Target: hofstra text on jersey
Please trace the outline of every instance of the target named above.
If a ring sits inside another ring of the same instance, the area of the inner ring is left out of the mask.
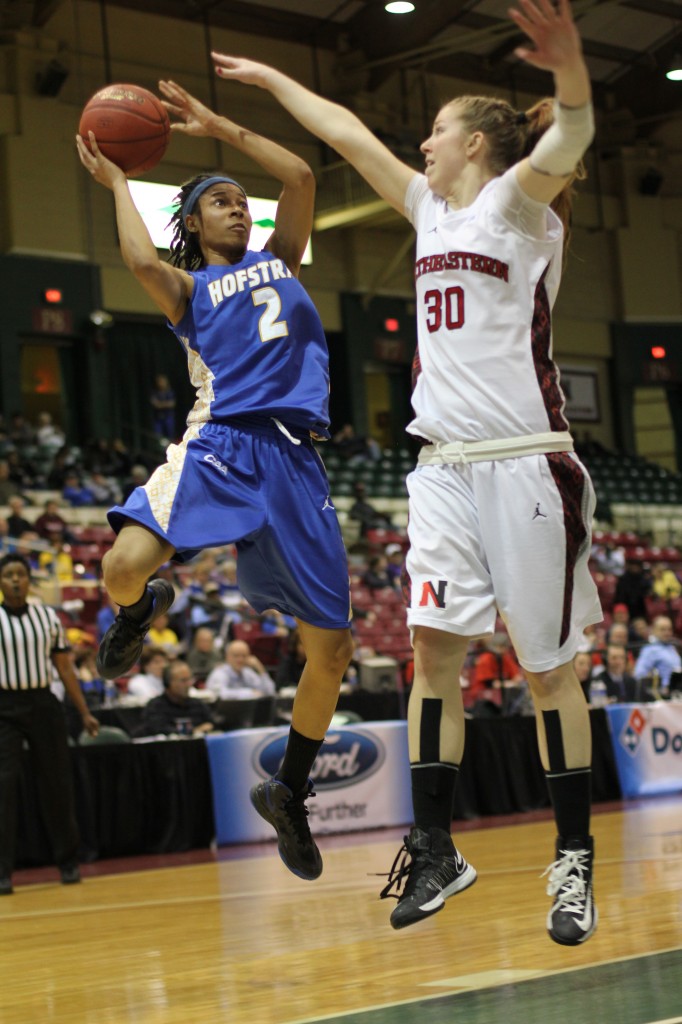
[[[207,283],[208,292],[214,307],[218,305],[222,300],[229,297],[237,292],[243,292],[245,288],[253,289],[272,282],[292,277],[291,273],[280,259],[262,261],[248,267],[225,273],[222,277]]]

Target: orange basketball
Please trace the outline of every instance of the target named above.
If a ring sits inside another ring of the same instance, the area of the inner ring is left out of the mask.
[[[93,132],[101,152],[129,176],[133,177],[153,168],[163,158],[170,136],[170,125],[167,111],[156,96],[142,87],[131,84],[112,84],[98,91],[83,108],[78,132],[88,144],[88,130]]]

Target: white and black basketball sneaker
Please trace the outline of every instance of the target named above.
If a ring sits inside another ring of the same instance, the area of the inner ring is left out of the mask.
[[[398,899],[398,904],[391,915],[390,922],[393,928],[399,929],[423,920],[441,910],[447,898],[469,887],[475,882],[477,875],[475,869],[469,865],[456,848],[449,833],[439,828],[432,828],[426,831],[413,826],[409,836],[404,837],[404,844],[395,859],[389,875],[389,881],[380,894],[381,898],[393,897]],[[405,887],[400,891],[403,881]]]
[[[552,940],[563,945],[577,945],[587,940],[597,928],[598,914],[594,901],[592,878],[594,850],[594,842],[591,836],[564,839],[558,836],[556,844],[556,861],[549,866],[543,874],[549,874],[546,893],[555,899],[547,919],[547,929]]]

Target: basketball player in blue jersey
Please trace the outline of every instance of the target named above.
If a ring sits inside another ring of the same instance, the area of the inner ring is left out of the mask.
[[[223,174],[201,174],[180,189],[169,264],[161,261],[131,197],[124,172],[102,155],[91,132],[88,149],[80,135],[76,138],[80,159],[93,178],[113,192],[123,260],[165,316],[186,353],[196,397],[181,443],[169,445],[166,462],[123,505],[108,512],[118,538],[103,560],[104,586],[121,611],[101,642],[96,663],[104,678],[120,677],[138,660],[151,620],[170,606],[175,592],[168,582],[150,578],[166,560],[188,560],[203,548],[236,543],[240,589],[257,612],[272,608],[296,618],[307,659],[294,702],[291,729],[283,763],[275,777],[254,787],[250,795],[257,812],[275,827],[283,863],[300,878],[316,879],[322,871],[322,859],[309,830],[305,800],[314,792],[309,775],[337,703],[341,679],[352,654],[347,560],[324,469],[311,441],[328,437],[328,354],[321,322],[297,275],[312,224],[315,182],[308,164],[278,145],[215,114],[173,82],[159,83],[176,130],[192,136],[210,136],[234,146],[282,183],[273,232],[263,252],[248,250],[251,221],[246,193],[236,181]]]
[[[493,632],[498,611],[504,620],[534,697],[539,746],[557,824],[556,858],[548,870],[548,935],[559,944],[576,945],[588,939],[597,925],[592,882],[594,846],[590,831],[591,736],[588,709],[571,663],[586,625],[602,619],[595,586],[587,569],[595,492],[573,449],[552,349],[551,314],[561,275],[562,251],[570,214],[571,186],[593,134],[590,82],[568,0],[523,0],[509,15],[530,41],[516,56],[554,76],[555,96],[519,113],[502,99],[462,96],[442,106],[421,149],[426,161],[423,175],[401,162],[349,111],[314,94],[273,69],[239,58],[213,54],[218,75],[269,90],[302,124],[345,157],[392,207],[411,221],[418,235],[415,267],[418,346],[411,432],[425,442],[415,471],[409,475],[408,617],[415,653],[415,674],[407,718],[415,822],[383,894],[399,896],[390,924],[401,929],[442,910],[446,899],[472,885],[477,874],[454,847],[450,833],[455,786],[464,746],[465,724],[459,678],[470,639]]]

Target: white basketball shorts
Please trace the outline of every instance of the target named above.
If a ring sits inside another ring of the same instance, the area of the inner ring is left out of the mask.
[[[574,453],[561,452],[492,461],[418,466],[408,477],[409,515],[406,567],[409,627],[421,625],[473,638],[493,632],[498,611],[506,625],[520,664],[531,672],[544,672],[572,660],[586,626],[603,619],[596,586],[588,570],[595,496],[588,474]]]

